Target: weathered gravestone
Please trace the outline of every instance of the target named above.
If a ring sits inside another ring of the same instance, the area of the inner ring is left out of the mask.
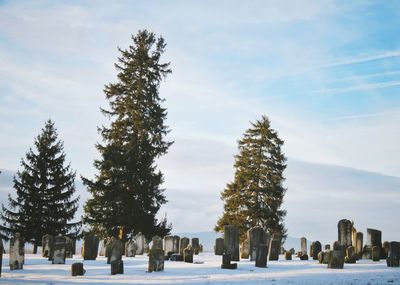
[[[183,255],[184,248],[185,250],[187,247],[190,243],[190,242],[189,238],[185,237],[184,237],[180,239],[180,248],[179,253]]]
[[[66,258],[73,258],[73,256],[75,253],[76,244],[76,240],[69,237],[65,237],[65,248]]]
[[[300,241],[301,245],[301,249],[300,250],[303,254],[307,254],[307,239],[305,237],[301,237]]]
[[[149,251],[149,255],[148,272],[159,271],[164,271],[164,250],[160,249],[156,248],[158,249],[150,249]]]
[[[334,242],[332,248],[333,246],[333,250],[341,250],[341,247],[338,241],[336,241]]]
[[[195,255],[198,255],[200,251],[200,247],[199,238],[192,238],[191,241],[192,248]]]
[[[224,253],[226,254],[230,254],[231,256],[231,260],[234,261],[239,261],[239,231],[237,226],[233,225],[225,225],[224,230]]]
[[[257,248],[256,254],[255,265],[257,267],[267,267],[267,263],[268,247],[266,244],[259,244]]]
[[[145,238],[145,237],[140,231],[135,237],[137,249],[136,251],[136,255],[143,255],[145,251],[145,244],[147,244]]]
[[[55,237],[49,234],[47,234],[42,237],[42,257],[47,257],[47,259],[50,255],[51,250],[54,243],[54,241]]]
[[[10,269],[11,270],[23,269],[25,251],[24,250],[24,241],[21,237],[19,233],[16,233],[14,237],[10,239],[9,261]]]
[[[326,251],[322,251],[318,253],[318,260],[320,264],[329,264],[330,258],[332,251],[330,250],[324,250]]]
[[[190,246],[192,245],[188,245],[186,249],[184,249],[183,256],[183,261],[187,263],[193,263],[193,258],[194,252],[192,247]]]
[[[86,235],[84,238],[82,248],[82,255],[84,260],[96,260],[98,251],[99,240],[98,237],[97,237],[93,235]]]
[[[179,243],[180,239],[179,236],[165,236],[164,239],[164,250],[166,254],[170,256],[171,255],[175,253],[179,253]]]
[[[352,246],[352,240],[353,224],[350,220],[344,219],[343,219],[338,222],[338,241],[340,249],[344,252],[345,250],[348,246]]]
[[[363,248],[363,233],[361,232],[357,232],[356,235],[356,241],[355,250],[357,260],[362,258]]]
[[[381,248],[377,246],[373,246],[372,249],[372,260],[376,262],[379,261],[380,261],[380,257],[381,253],[380,254]]]
[[[224,252],[224,239],[222,238],[217,238],[215,241],[214,251],[215,255],[222,255]]]
[[[59,235],[55,238],[52,250],[52,255],[51,253],[52,259],[52,264],[65,264],[66,254],[66,238],[60,235]]]
[[[389,248],[389,243],[390,242],[386,241],[382,244],[381,256],[381,260],[382,259],[386,260],[388,256]]]
[[[279,259],[280,243],[280,242],[281,241],[272,239],[270,242],[269,249],[269,259],[270,261],[274,261]]]
[[[74,276],[83,276],[85,272],[83,265],[83,263],[73,263],[71,266],[71,275]]]
[[[380,252],[382,247],[381,237],[382,235],[381,231],[375,229],[371,229],[367,228],[367,239],[366,244],[363,249],[363,255],[362,257],[366,259],[373,259],[372,252],[372,248],[375,246],[379,247],[379,259],[381,254]]]
[[[343,269],[344,265],[344,255],[343,250],[339,249],[341,250],[334,250],[330,252],[328,267],[328,268],[335,269]]]
[[[269,244],[269,235],[260,227],[254,227],[250,229],[249,229],[247,233],[247,239],[249,242],[249,250],[250,258],[251,262],[256,260],[256,255],[257,249],[260,244]]]
[[[122,241],[114,238],[110,240],[111,241],[107,244],[106,251],[107,263],[110,264],[114,261],[121,261],[122,259],[122,254],[124,247],[124,245]]]
[[[159,249],[163,250],[163,242],[162,238],[158,236],[154,236],[152,239],[152,245],[151,249]]]
[[[99,248],[100,248],[99,252],[99,256],[106,256],[106,246],[108,242],[109,239],[108,238],[106,239],[100,240],[99,243]]]
[[[292,253],[290,251],[286,251],[284,255],[285,255],[285,260],[292,260]]]
[[[386,260],[387,262],[387,266],[390,267],[399,267],[400,265],[399,261],[400,259],[400,243],[392,241],[389,244],[388,256]]]
[[[328,244],[326,244],[324,248],[326,250],[330,250],[330,245]]]
[[[231,255],[229,254],[224,253],[222,256],[222,261],[221,268],[224,269],[237,269],[237,263],[231,263]]]
[[[128,257],[135,257],[136,253],[136,244],[134,239],[129,239],[125,244],[125,256]]]
[[[345,263],[356,263],[357,258],[356,257],[355,251],[353,246],[350,246],[346,248]]]
[[[111,275],[122,274],[124,273],[124,267],[122,259],[120,260],[115,260],[111,261]]]
[[[318,253],[322,251],[322,246],[320,242],[318,241],[316,241],[312,243],[310,247],[310,258],[313,258],[313,260],[318,260]]]
[[[183,256],[183,254],[172,254],[170,258],[171,261],[184,261]]]
[[[242,243],[240,247],[240,255],[241,253],[240,258],[243,259],[248,259],[249,257],[250,252],[249,251],[249,242],[250,241],[246,240],[243,242]]]
[[[296,249],[292,248],[288,251],[293,255],[295,254],[295,250]]]

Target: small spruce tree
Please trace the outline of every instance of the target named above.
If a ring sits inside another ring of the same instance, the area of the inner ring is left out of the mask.
[[[36,247],[41,246],[42,236],[46,234],[56,235],[60,234],[72,237],[76,237],[80,229],[80,222],[71,222],[77,210],[79,197],[74,198],[75,188],[74,180],[76,175],[71,169],[70,164],[65,165],[65,154],[63,150],[63,144],[59,139],[54,124],[51,120],[48,120],[45,125],[40,134],[36,137],[34,142],[36,151],[30,149],[26,154],[26,158],[21,160],[22,171],[18,171],[13,180],[17,198],[13,198],[9,193],[8,200],[8,209],[3,203],[1,217],[4,222],[0,229],[7,237],[19,232],[24,239],[34,245],[34,253],[38,252]]]
[[[112,236],[121,236],[118,230],[123,229],[122,239],[142,231],[148,239],[157,234],[163,236],[169,233],[171,229],[165,218],[160,221],[156,220],[156,215],[162,204],[166,203],[164,190],[160,187],[163,181],[163,175],[157,168],[156,159],[165,154],[172,142],[166,141],[165,137],[170,130],[164,123],[167,113],[161,104],[165,100],[159,97],[159,86],[162,80],[170,73],[169,64],[160,61],[166,45],[162,37],[156,38],[154,33],[143,30],[132,36],[133,44],[127,49],[119,49],[121,56],[115,66],[118,72],[118,82],[106,85],[104,91],[109,104],[109,109],[100,109],[111,121],[110,127],[103,126],[99,129],[103,142],[96,145],[101,157],[93,163],[99,172],[93,180],[82,178],[92,196],[85,204],[84,222],[89,225],[89,231],[103,237]]]
[[[284,239],[286,236],[286,231],[283,220],[287,212],[281,208],[286,190],[283,185],[284,179],[283,173],[286,167],[286,159],[281,149],[284,142],[278,136],[277,132],[271,128],[269,119],[264,115],[261,119],[251,124],[251,128],[246,131],[243,137],[239,142],[239,153],[235,158],[235,170],[234,181],[228,184],[224,191],[221,194],[221,198],[224,202],[224,210],[223,214],[219,219],[215,227],[215,231],[223,231],[225,225],[238,225],[241,238],[243,240],[248,229],[255,226],[260,226],[270,233],[276,233],[281,234]]]

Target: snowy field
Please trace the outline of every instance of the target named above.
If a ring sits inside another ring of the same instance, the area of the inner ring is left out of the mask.
[[[70,276],[71,264],[75,262],[82,262],[82,257],[77,255],[72,259],[67,259],[66,265],[53,265],[45,258],[36,255],[26,254],[24,270],[9,271],[8,254],[4,255],[2,275],[0,279],[0,284],[131,284],[305,284],[351,284],[355,285],[394,284],[400,284],[400,268],[388,268],[384,261],[374,262],[367,260],[360,261],[356,264],[346,264],[343,270],[327,269],[327,266],[312,260],[302,261],[295,259],[291,261],[285,261],[281,255],[281,261],[268,261],[268,268],[256,268],[253,261],[245,260],[239,262],[237,270],[220,269],[221,257],[215,256],[211,253],[203,253],[195,257],[194,264],[179,262],[165,261],[165,272],[146,273],[148,256],[137,256],[133,258],[124,258],[124,274],[111,276],[110,267],[103,256],[94,261],[83,261],[86,272],[85,276],[74,277]]]

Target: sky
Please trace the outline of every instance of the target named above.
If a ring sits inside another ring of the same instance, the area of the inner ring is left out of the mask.
[[[163,60],[171,63],[172,74],[161,84],[160,93],[168,112],[169,138],[175,141],[168,154],[157,163],[165,175],[165,192],[171,203],[161,209],[160,214],[167,213],[177,232],[211,230],[222,209],[219,193],[233,177],[234,156],[237,151],[237,141],[252,122],[266,115],[285,143],[283,150],[288,158],[287,197],[284,207],[288,210],[287,223],[290,235],[303,236],[305,231],[316,237],[319,230],[300,219],[294,201],[301,201],[306,187],[319,188],[323,176],[327,185],[334,185],[345,176],[324,175],[323,169],[342,167],[350,173],[363,173],[369,177],[384,177],[392,192],[391,210],[375,217],[392,223],[386,225],[393,239],[400,236],[400,230],[394,227],[393,211],[399,212],[400,196],[397,181],[400,171],[399,133],[400,113],[400,48],[400,3],[396,1],[321,1],[9,1],[0,1],[0,169],[13,172],[19,169],[21,160],[48,118],[54,120],[60,137],[64,142],[67,159],[80,176],[91,177],[97,174],[92,161],[99,156],[94,146],[100,138],[96,127],[107,122],[98,109],[107,105],[103,90],[104,85],[117,79],[113,65],[119,55],[117,47],[128,47],[134,34],[140,29],[148,29],[165,38],[167,45]],[[336,206],[329,217],[334,221],[341,219],[342,207]],[[342,189],[326,187],[324,194],[340,195]],[[367,191],[356,187],[347,189],[365,196]],[[345,214],[359,217],[358,207]],[[81,201],[89,195],[80,187]],[[193,211],[193,199],[198,202],[199,211]],[[361,225],[368,225],[368,221],[361,216]],[[306,176],[316,183],[305,183]],[[304,171],[312,164],[312,173]],[[325,221],[318,221],[321,229]]]

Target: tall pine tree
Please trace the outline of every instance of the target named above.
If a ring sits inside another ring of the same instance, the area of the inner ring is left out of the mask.
[[[221,198],[224,202],[224,211],[222,217],[219,218],[215,227],[215,231],[223,231],[224,225],[238,225],[241,237],[243,239],[247,230],[255,226],[260,226],[270,233],[280,233],[285,239],[286,231],[283,220],[287,212],[281,208],[284,196],[286,190],[283,186],[284,178],[283,173],[286,167],[286,159],[281,149],[284,142],[278,136],[277,132],[271,128],[269,119],[265,115],[261,119],[251,124],[251,128],[246,131],[243,137],[239,142],[239,153],[235,158],[235,170],[234,181],[228,184],[224,191],[221,194]]]
[[[119,49],[121,56],[115,66],[118,72],[118,82],[106,85],[104,91],[109,103],[109,109],[101,109],[103,114],[112,121],[109,127],[102,126],[99,130],[104,142],[96,146],[102,157],[93,163],[99,172],[94,180],[82,178],[92,196],[85,204],[85,211],[84,222],[90,225],[90,231],[101,236],[118,236],[119,229],[123,229],[123,239],[140,231],[149,238],[156,234],[163,236],[170,232],[171,226],[167,224],[166,217],[158,222],[155,216],[162,204],[166,203],[166,199],[160,186],[163,182],[163,175],[157,168],[156,159],[165,154],[172,143],[164,140],[170,129],[164,124],[167,112],[161,105],[164,100],[159,97],[159,87],[162,80],[170,73],[169,64],[160,62],[166,44],[161,36],[157,38],[154,33],[143,30],[132,36],[133,44],[127,49]]]
[[[9,236],[18,232],[24,237],[26,241],[34,244],[34,253],[36,253],[38,246],[41,246],[42,236],[46,234],[50,234],[55,235],[60,234],[73,237],[77,236],[80,226],[80,222],[69,222],[73,219],[77,209],[79,197],[74,198],[75,188],[74,180],[76,175],[71,169],[70,165],[65,165],[65,154],[63,150],[63,143],[59,140],[54,124],[51,120],[48,120],[45,125],[40,134],[36,137],[34,142],[36,151],[30,149],[26,154],[26,158],[21,160],[22,171],[18,171],[13,180],[17,198],[13,198],[9,193],[8,200],[8,208],[2,204],[2,218],[4,224],[0,229],[5,235]]]

